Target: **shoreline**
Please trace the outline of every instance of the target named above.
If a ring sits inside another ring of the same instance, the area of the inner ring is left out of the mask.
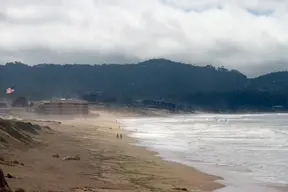
[[[139,110],[135,113],[131,113],[131,111],[127,112],[128,111],[120,111],[122,112],[116,111],[116,112],[112,110],[107,113],[106,109],[102,111],[100,109],[100,113],[108,115],[113,119],[116,120],[116,127],[120,126],[121,133],[125,135],[126,139],[124,145],[129,147],[130,148],[134,148],[144,154],[150,156],[149,158],[153,159],[153,160],[170,167],[177,167],[182,169],[183,168],[187,171],[195,174],[199,174],[201,176],[207,177],[211,183],[213,185],[211,189],[206,190],[206,189],[202,192],[204,192],[213,191],[220,189],[225,188],[225,186],[221,181],[224,179],[220,176],[219,176],[207,173],[189,165],[185,165],[184,163],[168,160],[160,156],[160,155],[157,151],[153,151],[153,150],[147,147],[139,145],[137,139],[129,135],[133,132],[124,128],[122,123],[119,122],[125,118],[139,118],[146,117],[144,118],[150,117],[148,118],[159,117],[168,117],[176,114],[167,113],[166,111],[156,110],[151,113],[151,111],[148,111],[149,115],[144,115],[139,113]],[[117,131],[117,129],[110,129],[109,132],[116,135]],[[199,192],[201,192],[203,191],[202,190],[198,188]],[[196,189],[192,189],[193,192]],[[184,115],[182,114],[177,114],[180,115]],[[202,185],[200,188],[203,187]]]
[[[47,191],[52,190],[71,191],[71,189],[78,192],[87,191],[103,191],[101,190],[113,191],[180,191],[185,189],[189,191],[198,190],[205,192],[223,188],[223,184],[216,182],[222,178],[204,173],[192,167],[162,159],[158,154],[144,147],[132,145],[138,142],[133,138],[129,136],[128,131],[120,127],[118,120],[125,116],[129,118],[131,114],[97,111],[101,115],[95,118],[64,120],[59,123],[45,121],[29,120],[29,122],[51,127],[55,133],[50,135],[45,134],[40,137],[46,145],[41,151],[37,148],[33,148],[26,151],[12,150],[12,157],[17,158],[25,162],[25,166],[20,168],[5,167],[4,170],[21,178],[20,179],[8,181],[13,188],[20,187],[30,190]],[[52,158],[51,155],[56,152],[62,155],[72,155],[78,153],[82,156],[80,162],[68,162]],[[122,140],[116,138],[117,132],[121,132],[124,136]],[[47,175],[43,174],[43,171],[48,171]],[[74,185],[79,182],[78,186]],[[33,186],[29,186],[33,182]]]
[[[224,185],[225,186],[214,191],[221,192],[238,192],[247,191],[271,192],[275,192],[286,191],[288,188],[288,186],[284,184],[274,183],[269,183],[261,182],[256,180],[252,181],[247,178],[240,176],[240,178],[237,178],[238,175],[231,169],[223,169],[223,167],[219,167],[215,165],[205,165],[205,163],[191,161],[176,157],[170,156],[170,153],[165,154],[165,150],[161,152],[161,148],[159,149],[152,147],[154,145],[145,144],[145,136],[144,139],[142,139],[136,135],[135,138],[138,142],[137,141],[137,146],[143,147],[148,150],[152,151],[156,151],[157,154],[162,157],[162,159],[166,161],[170,161],[182,164],[191,167],[196,168],[196,170],[209,174],[214,175],[218,175],[221,179],[215,181]],[[138,132],[128,128],[130,134],[133,139],[133,134]],[[144,129],[140,129],[140,133],[146,133]],[[144,141],[144,143],[141,144],[141,141]]]

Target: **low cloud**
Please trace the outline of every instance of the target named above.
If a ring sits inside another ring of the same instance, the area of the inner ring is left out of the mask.
[[[220,0],[204,0],[200,1],[182,0],[147,0],[143,1],[127,0],[87,0],[83,1],[75,0],[25,0],[0,0],[0,63],[17,60],[30,64],[45,63],[85,63],[89,64],[112,63],[127,63],[140,61],[152,58],[165,58],[192,64],[223,66],[240,70],[251,77],[270,71],[287,69],[288,54],[286,54],[288,47],[288,13],[287,9],[288,1],[284,0],[262,0],[260,5],[258,0]]]

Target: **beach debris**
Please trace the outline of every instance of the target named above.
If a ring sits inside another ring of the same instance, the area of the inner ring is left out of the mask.
[[[54,154],[51,156],[54,158],[59,158],[60,157],[58,153]]]
[[[3,170],[0,168],[0,192],[11,192],[12,191],[9,186],[6,180],[5,179]]]
[[[15,177],[8,173],[6,176],[6,177],[10,179],[14,179]]]
[[[20,162],[16,160],[12,161],[13,164],[18,164],[16,165],[20,164]]]
[[[25,190],[21,188],[18,188],[14,191],[17,192],[25,192]]]
[[[62,191],[52,190],[48,190],[48,192],[65,192],[61,190]]]
[[[173,188],[173,190],[185,191],[189,191],[188,190],[187,188],[182,188],[177,187]]]
[[[75,160],[79,161],[80,159],[80,155],[77,155],[73,157],[71,156],[67,156],[62,159],[64,160]]]
[[[99,190],[89,187],[80,187],[82,188],[78,187],[74,187],[73,189],[72,187],[72,191],[79,192],[96,192]]]
[[[15,160],[10,162],[11,166],[18,165],[24,166],[24,163],[22,162],[17,161],[19,160]]]

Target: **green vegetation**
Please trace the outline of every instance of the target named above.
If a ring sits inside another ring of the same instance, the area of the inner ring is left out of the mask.
[[[268,74],[257,78],[250,79],[236,70],[228,70],[222,67],[216,68],[210,65],[203,67],[174,62],[169,60],[161,59],[154,59],[136,64],[116,65],[117,64],[91,65],[66,65],[44,64],[33,66],[25,65],[19,62],[9,63],[0,67],[0,87],[3,91],[1,96],[15,99],[18,97],[24,96],[32,100],[50,99],[53,97],[81,97],[91,101],[99,101],[109,103],[116,103],[133,104],[137,100],[148,100],[163,99],[168,102],[174,103],[178,106],[190,106],[194,108],[204,109],[216,111],[235,110],[271,110],[274,105],[279,105],[287,107],[288,93],[288,72],[280,72]],[[12,86],[16,89],[14,94],[6,96],[4,90]],[[26,103],[23,99],[20,103]]]
[[[13,120],[8,120],[0,119],[0,143],[5,144],[9,144],[9,140],[11,142],[12,140],[18,142],[26,144],[29,144],[35,141],[33,139],[31,136],[32,135],[38,134],[38,131],[40,131],[41,127],[37,125],[32,125],[34,124],[19,121]]]

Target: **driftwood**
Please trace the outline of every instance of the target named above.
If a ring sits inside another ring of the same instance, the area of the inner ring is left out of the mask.
[[[57,154],[53,154],[52,157],[55,158],[59,158],[60,157],[58,153]]]
[[[78,155],[77,155],[73,157],[71,156],[67,156],[62,159],[64,160],[78,160],[79,161],[80,160],[80,156]]]

